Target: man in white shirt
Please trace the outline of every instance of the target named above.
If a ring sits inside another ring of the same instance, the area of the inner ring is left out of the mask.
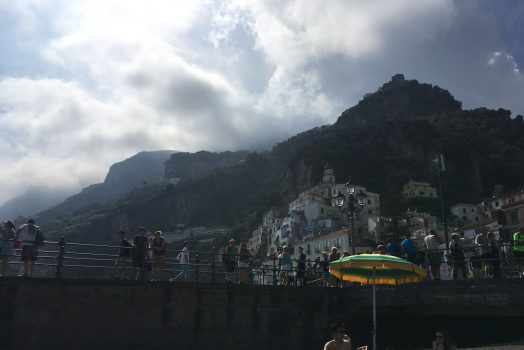
[[[442,263],[442,251],[439,250],[439,246],[443,243],[442,239],[437,235],[435,229],[430,229],[427,236],[423,239],[427,249],[427,259],[429,264],[430,270],[434,280],[440,280],[440,267]]]
[[[22,246],[21,259],[24,264],[24,277],[31,277],[35,262],[38,260],[37,240],[37,236],[41,234],[39,227],[35,225],[35,219],[29,219],[27,224],[21,225],[17,231],[16,236],[16,240],[22,241]]]

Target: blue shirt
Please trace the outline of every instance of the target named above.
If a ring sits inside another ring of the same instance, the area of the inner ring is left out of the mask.
[[[411,253],[415,253],[417,250],[415,245],[413,241],[409,239],[404,239],[401,243],[401,248],[403,252]]]

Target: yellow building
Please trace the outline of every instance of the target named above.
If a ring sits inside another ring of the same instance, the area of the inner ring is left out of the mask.
[[[406,198],[438,198],[437,190],[428,183],[415,181],[411,180],[403,186],[402,194]]]

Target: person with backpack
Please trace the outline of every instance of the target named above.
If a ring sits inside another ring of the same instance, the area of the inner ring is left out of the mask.
[[[126,268],[128,267],[132,251],[133,246],[131,242],[125,238],[125,231],[118,231],[117,233],[118,241],[120,246],[118,255],[114,266],[115,270],[115,279],[119,279],[123,276],[124,279],[128,279],[127,278]]]
[[[8,220],[3,223],[3,227],[0,228],[1,233],[0,236],[1,241],[0,242],[0,246],[2,261],[2,275],[4,276],[8,275],[9,261],[14,254],[14,243],[13,241],[16,235],[15,226],[12,220]]]
[[[35,225],[35,221],[33,218],[29,218],[28,223],[20,226],[17,231],[15,240],[21,241],[22,246],[21,259],[24,265],[24,277],[31,277],[34,267],[35,263],[38,259],[38,246],[43,246],[44,238],[42,233],[40,230],[39,226]]]

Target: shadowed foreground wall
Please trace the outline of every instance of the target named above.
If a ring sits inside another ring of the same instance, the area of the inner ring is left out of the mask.
[[[371,343],[371,288],[363,286],[342,289],[336,288],[284,288],[268,286],[241,287],[235,286],[154,282],[31,279],[5,278],[0,280],[1,349],[69,349],[290,349],[319,350],[329,337],[327,326],[332,320],[342,320],[348,323],[354,346]],[[491,281],[472,284],[452,282],[426,283],[393,287],[380,285],[377,289],[378,333],[379,345],[404,349],[430,347],[432,334],[438,326],[448,328],[461,346],[471,346],[514,341],[523,337],[524,307],[524,280]]]

